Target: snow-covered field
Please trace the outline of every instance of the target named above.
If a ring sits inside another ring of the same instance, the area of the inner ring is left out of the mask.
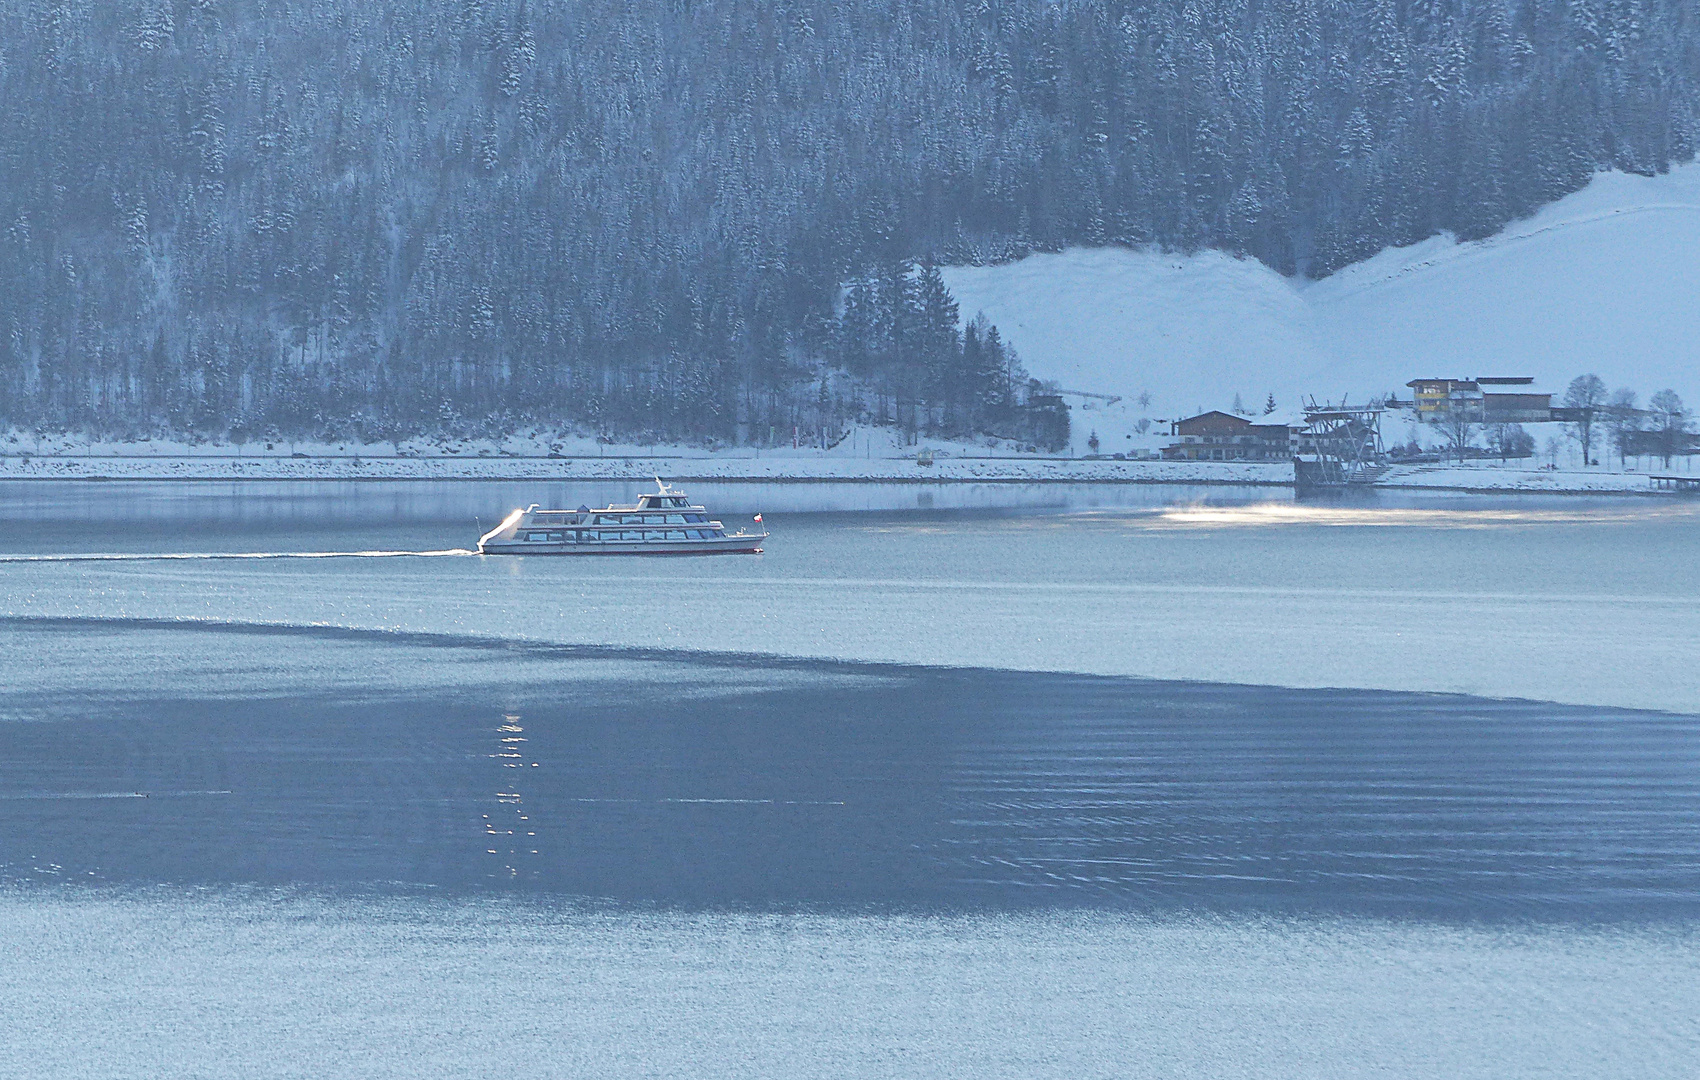
[[[157,440],[128,443],[91,443],[68,436],[0,435],[0,479],[121,480],[362,480],[642,480],[657,476],[677,480],[1220,484],[1274,486],[1291,484],[1293,471],[1286,463],[1175,462],[1051,457],[1013,452],[1006,447],[934,441],[922,444],[933,454],[932,465],[919,464],[916,448],[902,448],[888,429],[862,429],[833,449],[715,450],[685,446],[602,446],[582,437],[522,435],[499,441],[381,444],[279,442],[238,445]],[[1465,464],[1393,466],[1378,484],[1382,488],[1565,494],[1650,492],[1648,472],[1615,469],[1545,468],[1485,461]],[[1679,462],[1670,471],[1682,475],[1694,465]]]
[[[1652,491],[1648,473],[1589,469],[1538,469],[1520,465],[1501,466],[1491,462],[1472,462],[1465,464],[1394,466],[1377,484],[1385,488],[1504,492],[1529,492],[1559,494],[1614,493],[1643,493]],[[1692,466],[1678,464],[1668,474],[1677,476],[1700,475],[1684,471]],[[1653,475],[1668,475],[1662,470],[1654,470]]]
[[[16,432],[0,437],[0,479],[646,479],[654,476],[682,480],[957,481],[1290,484],[1291,466],[1275,464],[1092,460],[1023,453],[992,441],[970,443],[930,440],[913,447],[900,446],[896,431],[857,428],[836,448],[714,449],[686,446],[600,445],[587,437],[549,433],[518,434],[502,440],[411,441],[395,444],[277,442],[244,444],[160,440],[120,443],[92,442],[69,435],[45,436]],[[923,448],[932,454],[932,465],[919,463]]]
[[[1128,462],[1051,459],[939,459],[927,467],[912,458],[866,460],[826,456],[659,456],[651,451],[603,458],[560,459],[496,457],[375,458],[371,457],[257,458],[109,458],[75,457],[12,459],[0,466],[0,479],[226,480],[463,479],[640,480],[655,477],[683,481],[691,480],[990,482],[1088,482],[1281,485],[1291,483],[1291,466],[1276,464]]]
[[[1655,178],[1603,172],[1586,188],[1485,240],[1460,244],[1445,236],[1380,254],[1315,283],[1285,278],[1260,263],[1209,251],[1189,255],[1120,248],[1072,249],[999,266],[947,268],[944,274],[966,317],[982,310],[1017,349],[1030,373],[1074,390],[1122,396],[1114,406],[1072,398],[1078,452],[1094,430],[1108,451],[1149,444],[1159,422],[1141,436],[1136,425],[1231,406],[1237,394],[1246,409],[1260,413],[1272,394],[1283,419],[1307,397],[1360,401],[1395,390],[1409,398],[1405,383],[1416,377],[1534,376],[1538,388],[1561,394],[1575,375],[1594,371],[1614,388],[1635,388],[1642,401],[1667,386],[1700,405],[1700,163]],[[1557,424],[1531,427],[1540,439],[1559,433]],[[1385,434],[1403,442],[1407,432],[1396,421]]]

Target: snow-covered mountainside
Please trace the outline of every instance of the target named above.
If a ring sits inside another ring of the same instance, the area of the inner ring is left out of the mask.
[[[1700,406],[1700,163],[1652,177],[1602,172],[1588,187],[1485,240],[1460,244],[1447,237],[1386,251],[1315,283],[1283,277],[1260,263],[1211,252],[1187,255],[1121,248],[1073,249],[1000,266],[948,268],[944,274],[966,317],[983,310],[1017,349],[1030,372],[1070,389],[1122,395],[1123,401],[1107,409],[1074,403],[1077,448],[1096,430],[1107,452],[1152,441],[1126,438],[1141,416],[1164,419],[1241,402],[1259,414],[1271,394],[1285,415],[1306,396],[1361,401],[1422,376],[1529,375],[1558,395],[1576,374],[1596,371],[1612,389],[1627,385],[1646,397],[1668,386]]]

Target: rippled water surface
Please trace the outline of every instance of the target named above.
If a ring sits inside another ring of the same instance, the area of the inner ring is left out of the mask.
[[[909,909],[1051,905],[1505,918],[1637,918],[1700,913],[1700,726],[1691,717],[1439,695],[1253,687],[1021,672],[711,658],[310,628],[286,630],[72,620],[0,624],[0,645],[58,672],[86,671],[90,651],[183,671],[219,667],[228,684],[80,689],[71,684],[8,695],[12,721],[0,727],[0,792],[11,827],[0,839],[0,868],[17,877],[101,882],[407,884],[450,890],[511,889],[645,902]]]
[[[763,511],[776,540],[761,558],[500,560],[453,553],[514,502],[620,498],[622,490],[468,484],[11,485],[0,495],[0,967],[0,1074],[36,1075],[853,1076],[1681,1076],[1700,1042],[1694,933],[1700,911],[1700,680],[1691,661],[1700,610],[1695,504],[1639,499],[1293,504],[1265,493],[994,486],[727,485],[704,493],[726,517]]]

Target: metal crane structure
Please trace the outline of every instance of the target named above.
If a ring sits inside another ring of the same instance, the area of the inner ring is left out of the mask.
[[[1380,402],[1356,407],[1345,405],[1317,405],[1313,400],[1305,409],[1305,426],[1300,434],[1294,460],[1295,490],[1299,493],[1367,488],[1385,472],[1385,454],[1379,429],[1380,417],[1387,410]]]
[[[1062,396],[1071,396],[1086,399],[1094,399],[1102,401],[1105,406],[1112,405],[1121,400],[1121,396],[1092,392],[1070,390],[1058,388],[1055,393]]]

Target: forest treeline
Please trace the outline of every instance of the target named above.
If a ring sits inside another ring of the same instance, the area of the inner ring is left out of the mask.
[[[1700,39],[1694,0],[140,0],[0,0],[0,423],[120,429],[412,430],[539,420],[634,435],[754,440],[798,426],[823,436],[857,416],[929,431],[993,430],[1021,422],[1028,395],[1014,358],[988,326],[962,330],[930,264],[1000,260],[1072,244],[1145,244],[1246,253],[1283,272],[1314,275],[1445,229],[1473,238],[1581,186],[1602,167],[1653,173],[1694,155]]]

